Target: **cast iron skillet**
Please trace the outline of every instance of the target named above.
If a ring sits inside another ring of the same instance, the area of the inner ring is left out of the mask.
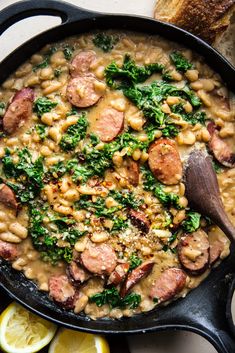
[[[233,324],[231,313],[231,301],[235,285],[234,277],[235,261],[235,247],[234,243],[231,247],[231,254],[217,269],[213,269],[208,278],[197,288],[190,293],[185,299],[181,299],[167,306],[134,317],[113,321],[106,319],[101,319],[93,321],[83,315],[79,315],[63,310],[49,300],[47,295],[37,290],[35,285],[23,276],[23,274],[12,269],[4,260],[0,260],[0,286],[13,298],[34,312],[58,324],[69,328],[105,334],[126,334],[176,329],[182,329],[196,332],[209,340],[220,353],[235,353],[235,328]],[[220,74],[231,90],[235,91],[235,68],[224,58],[207,44],[198,38],[172,25],[142,17],[122,15],[105,15],[84,10],[69,4],[53,0],[44,0],[36,1],[26,0],[7,7],[0,14],[0,34],[18,20],[35,15],[45,15],[60,16],[62,24],[41,34],[30,40],[17,49],[0,64],[0,84],[22,63],[46,44],[76,34],[92,30],[97,28],[102,29],[114,28],[124,30],[131,30],[144,32],[148,34],[159,34],[166,38],[180,43],[196,51],[205,57],[207,63],[213,67]]]

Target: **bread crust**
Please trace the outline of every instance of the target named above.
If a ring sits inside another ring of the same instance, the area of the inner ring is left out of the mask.
[[[227,28],[229,26],[230,18],[235,7],[235,0],[162,0],[158,0],[155,8],[154,17],[157,19],[172,23],[197,35],[210,43],[213,43],[219,35],[223,33]]]

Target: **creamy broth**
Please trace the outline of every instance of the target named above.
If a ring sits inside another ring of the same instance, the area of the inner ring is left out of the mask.
[[[172,166],[162,164],[158,169],[150,165],[166,152],[157,148],[169,148],[174,155],[175,166],[182,170],[191,151],[195,148],[209,150],[217,166],[217,176],[225,209],[231,221],[235,225],[235,174],[234,161],[225,166],[223,153],[216,154],[217,145],[226,143],[229,149],[234,149],[235,123],[234,96],[229,93],[218,75],[212,71],[197,54],[159,37],[109,31],[109,38],[114,39],[113,48],[106,52],[94,44],[96,34],[90,33],[47,46],[21,66],[0,88],[0,100],[2,104],[3,136],[0,141],[1,175],[2,183],[8,186],[18,202],[16,207],[0,193],[0,241],[12,244],[17,250],[17,255],[11,259],[13,268],[24,272],[25,276],[38,284],[39,290],[48,291],[51,298],[61,305],[78,313],[83,311],[92,318],[106,317],[117,318],[151,310],[156,306],[184,296],[199,284],[220,261],[229,255],[230,242],[220,229],[190,209],[185,194],[185,187],[181,175],[171,175]],[[151,140],[146,128],[151,120],[147,113],[125,93],[125,87],[109,87],[105,70],[113,61],[120,68],[127,53],[138,67],[155,63],[163,65],[160,72],[149,74],[141,81],[128,83],[131,88],[150,86],[155,82],[162,84],[165,73],[165,84],[182,91],[186,85],[191,93],[167,93],[157,104],[164,122],[153,127]],[[208,246],[206,250],[188,248],[186,258],[182,249],[185,236],[189,240],[202,228]],[[133,272],[146,263],[149,269],[145,271],[125,293],[124,297],[118,293],[123,290]],[[169,269],[181,270],[179,281],[167,292]],[[127,264],[119,283],[109,282],[116,266]],[[180,69],[170,56],[176,50],[190,66]],[[23,112],[13,132],[9,127],[20,109],[31,103],[28,113]],[[185,264],[191,261],[194,268],[201,256],[207,256],[204,268],[190,271]],[[201,222],[187,230],[185,222],[190,221],[190,211]],[[110,291],[118,297],[118,302],[112,302],[104,298],[104,291]],[[146,186],[146,170],[155,181],[158,193],[150,185]],[[71,263],[78,267],[85,279],[76,279],[71,268]],[[192,123],[192,113],[205,112],[204,121],[199,119]],[[88,51],[91,61],[87,58],[77,64],[75,58]],[[93,266],[93,261],[107,261],[99,270]],[[107,259],[103,260],[104,243],[110,250]],[[214,121],[214,132],[208,132],[207,125]],[[200,102],[198,106],[193,106],[192,95]],[[109,127],[101,120],[101,116],[111,122]],[[126,133],[129,139],[126,143],[120,138]],[[216,250],[213,260],[209,255],[211,250]],[[103,302],[98,301],[96,294],[101,294]],[[13,95],[23,90],[23,97]],[[212,145],[213,138],[217,139],[215,149]],[[78,136],[73,141],[68,133]],[[106,167],[99,169],[105,158]],[[87,127],[78,127],[82,120]],[[175,133],[165,131],[171,126]],[[81,102],[92,101],[83,107]],[[48,102],[37,102],[44,97]],[[99,254],[92,254],[97,249],[101,249]],[[160,296],[161,285],[165,292]],[[80,134],[76,135],[76,129],[81,129]],[[71,104],[72,100],[80,103]],[[233,151],[229,157],[234,158]],[[89,160],[93,152],[93,160]],[[152,293],[160,293],[155,297]]]

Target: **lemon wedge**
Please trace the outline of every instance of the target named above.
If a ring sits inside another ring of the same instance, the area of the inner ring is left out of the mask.
[[[110,350],[107,341],[101,336],[74,331],[66,329],[60,329],[59,331],[51,343],[49,349],[48,353],[110,353]]]
[[[0,345],[3,350],[8,353],[30,353],[37,352],[49,343],[52,339],[56,331],[57,327],[53,324],[28,311],[18,304],[13,301],[3,312],[0,316]]]

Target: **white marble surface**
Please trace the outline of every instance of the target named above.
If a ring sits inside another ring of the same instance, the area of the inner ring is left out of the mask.
[[[195,334],[181,331],[175,332],[164,332],[152,334],[130,336],[129,343],[131,353],[216,353],[215,349],[203,338]],[[10,28],[0,37],[0,61],[16,47],[26,40],[39,32],[56,25],[60,23],[60,19],[46,16],[39,16],[21,21]],[[70,0],[69,2],[88,9],[96,10],[102,12],[125,13],[145,15],[148,16],[152,16],[155,0]],[[14,0],[0,0],[0,10],[5,7],[15,2]],[[32,2],[41,1],[39,0],[31,0]]]

